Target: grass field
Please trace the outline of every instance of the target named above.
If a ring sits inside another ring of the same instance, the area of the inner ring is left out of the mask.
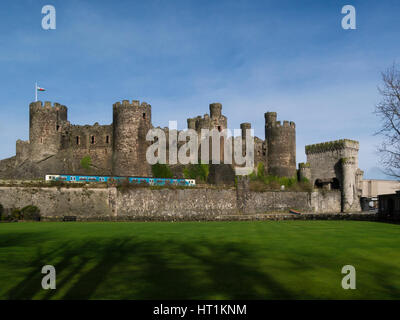
[[[239,222],[129,223],[0,223],[0,299],[400,299],[400,225],[368,222],[344,221],[283,221],[279,222]],[[41,286],[41,267],[48,264],[55,265],[57,272],[57,290],[43,290]],[[357,290],[344,290],[341,286],[341,267],[348,264],[353,265],[357,271]]]

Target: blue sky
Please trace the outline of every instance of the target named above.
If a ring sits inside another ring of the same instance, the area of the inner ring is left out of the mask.
[[[278,120],[290,120],[297,123],[297,162],[305,162],[304,145],[343,138],[360,140],[359,165],[367,178],[383,178],[375,149],[382,139],[373,135],[380,125],[374,113],[374,105],[380,100],[376,89],[380,82],[380,73],[400,58],[399,29],[400,1],[315,0],[269,1],[214,0],[80,1],[69,0],[57,1],[0,1],[0,138],[0,159],[15,155],[15,140],[29,138],[29,104],[34,98],[34,84],[36,80],[48,91],[40,94],[39,99],[66,104],[69,109],[69,120],[75,124],[110,124],[112,120],[112,104],[123,99],[137,99],[152,104],[153,125],[168,126],[168,120],[177,120],[180,128],[186,127],[186,118],[208,113],[208,103],[221,102],[230,129],[239,128],[240,122],[251,122],[257,136],[264,138],[264,111],[278,111]],[[56,7],[57,29],[45,31],[41,27],[41,8],[48,3]],[[343,30],[341,26],[341,8],[347,4],[354,5],[357,15],[357,30]]]

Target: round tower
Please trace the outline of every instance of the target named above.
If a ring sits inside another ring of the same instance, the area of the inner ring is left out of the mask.
[[[241,132],[242,139],[246,139],[246,130],[250,130],[251,128],[251,124],[249,123],[242,123],[240,124]]]
[[[350,212],[354,210],[358,210],[361,209],[356,206],[360,204],[355,200],[357,199],[356,192],[356,161],[355,157],[350,157],[341,159],[342,169],[342,212]]]
[[[275,124],[277,120],[277,113],[275,112],[268,112],[266,113],[265,114],[265,118],[266,128],[267,126],[271,126],[275,125]]]
[[[30,103],[30,120],[29,141],[31,154],[31,158],[34,160],[42,159],[48,156],[56,154],[61,149],[61,131],[62,127],[67,121],[67,107],[58,103],[56,103],[52,106],[51,102],[46,101],[44,104],[40,101]]]
[[[220,103],[213,103],[209,105],[210,109],[210,114],[211,118],[219,118],[222,114],[222,104]]]
[[[296,141],[295,124],[294,122],[284,121],[282,125],[280,121],[276,121],[277,117],[276,112],[267,112],[265,115],[265,135],[267,151],[266,158],[267,156],[268,174],[281,177],[292,177],[296,176]]]
[[[311,181],[311,170],[310,163],[306,162],[308,163],[299,163],[299,177],[300,181],[304,179],[306,179],[309,181]]]
[[[188,129],[191,129],[196,130],[196,119],[194,118],[189,118],[188,117],[187,122]]]
[[[149,176],[151,173],[151,168],[146,159],[146,151],[149,143],[146,139],[147,132],[151,129],[151,106],[143,101],[140,105],[140,101],[134,100],[130,104],[128,100],[123,100],[122,103],[118,102],[113,105],[113,167],[112,171],[114,175],[121,176]]]

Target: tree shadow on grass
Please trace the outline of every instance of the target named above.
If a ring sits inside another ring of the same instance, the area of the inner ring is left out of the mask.
[[[99,239],[92,239],[83,243],[63,243],[51,252],[45,253],[38,249],[36,258],[30,263],[32,270],[27,276],[8,292],[9,299],[33,299],[41,290],[41,267],[51,261],[58,261],[55,265],[57,272],[57,289],[46,292],[43,299],[50,299],[56,296],[65,299],[212,299],[218,298],[227,299],[290,299],[295,298],[290,291],[274,279],[273,273],[262,269],[258,252],[259,248],[240,243],[204,241],[143,241],[130,237],[109,240]]]
[[[56,248],[49,252],[44,252],[39,246],[36,250],[36,258],[28,264],[33,267],[30,272],[25,276],[25,278],[8,291],[6,295],[8,300],[21,299],[32,299],[41,288],[41,281],[43,276],[41,272],[42,267],[48,264],[47,262],[49,257],[57,255],[57,251],[59,251],[59,248]]]

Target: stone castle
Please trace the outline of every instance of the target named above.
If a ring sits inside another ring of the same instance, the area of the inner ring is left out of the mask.
[[[145,102],[123,100],[113,105],[113,121],[111,125],[73,125],[68,120],[68,108],[58,103],[42,102],[32,102],[29,107],[30,116],[29,141],[16,141],[16,156],[0,161],[0,178],[26,179],[41,178],[50,173],[89,174],[127,176],[151,176],[151,167],[146,160],[146,151],[152,142],[146,141],[146,133],[153,128],[151,119],[152,107]],[[327,189],[340,189],[342,193],[342,207],[344,211],[359,210],[359,200],[362,171],[358,169],[358,142],[350,140],[342,140],[314,145],[306,146],[307,162],[299,165],[299,171],[296,167],[296,127],[293,121],[277,121],[277,112],[266,112],[265,117],[265,140],[254,136],[254,159],[255,166],[262,161],[267,174],[283,177],[295,177],[298,173],[300,178],[306,178],[318,188]],[[199,132],[203,129],[216,129],[220,131],[228,128],[228,119],[222,113],[222,104],[213,102],[210,106],[210,114],[187,119],[188,129],[193,129]],[[210,169],[210,174],[217,183],[233,173],[231,165],[217,165]],[[83,168],[81,162],[86,156],[91,158],[90,170]],[[251,128],[251,123],[241,123],[243,141],[245,136],[245,130]],[[182,174],[182,166],[174,165],[173,173],[178,177]],[[169,128],[162,128],[168,138]]]

